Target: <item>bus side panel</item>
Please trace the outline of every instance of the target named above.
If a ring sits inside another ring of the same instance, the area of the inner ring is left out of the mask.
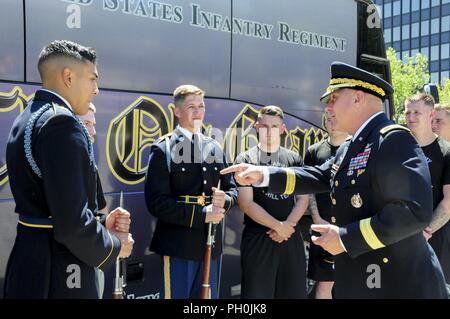
[[[55,39],[69,39],[96,48],[99,56],[99,85],[104,88],[165,93],[171,93],[175,87],[183,83],[194,83],[206,90],[208,95],[226,97],[229,91],[230,47],[230,33],[209,31],[201,27],[191,26],[195,21],[190,2],[179,0],[163,1],[169,3],[164,6],[159,5],[153,14],[152,6],[147,6],[147,1],[138,1],[145,4],[145,13],[136,6],[137,1],[83,1],[88,5],[76,5],[59,0],[26,0],[27,44],[27,71],[27,80],[40,83],[39,76],[35,67],[40,50],[51,41]],[[206,6],[210,10],[222,15],[230,15],[231,9],[230,1],[217,1],[199,0],[191,2],[199,7]],[[117,2],[117,6],[113,6],[113,2]]]
[[[23,2],[16,0],[2,0],[0,6],[0,80],[24,81],[24,41],[23,37],[24,33],[23,28]]]
[[[18,220],[17,214],[12,213],[14,209],[15,205],[14,200],[0,200],[0,300],[3,296],[3,290],[6,267],[9,255],[11,251],[14,244],[14,239],[16,234],[17,218]]]
[[[324,106],[318,101],[328,84],[329,78],[329,65],[336,60],[355,65],[356,61],[357,22],[356,15],[357,6],[355,1],[341,0],[313,0],[291,1],[249,0],[247,1],[233,1],[233,16],[244,17],[254,16],[255,8],[258,12],[257,19],[262,22],[274,26],[270,34],[271,38],[266,40],[258,37],[245,37],[233,35],[231,97],[262,104],[272,104],[281,106],[285,111],[320,125],[321,113]]]

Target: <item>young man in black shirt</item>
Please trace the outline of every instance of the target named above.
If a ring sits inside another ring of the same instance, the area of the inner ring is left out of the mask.
[[[434,110],[435,110],[433,118],[432,125],[433,132],[445,140],[450,141],[450,104],[436,104]]]
[[[315,290],[315,299],[332,299],[332,289],[334,281],[334,260],[332,255],[326,251],[321,246],[315,245],[310,245],[308,265],[308,278],[316,281]],[[342,143],[344,143],[348,136],[345,132],[336,131],[336,118],[331,116],[327,115],[325,126],[329,137],[309,147],[305,155],[305,165],[312,166],[321,165],[331,158],[335,156],[337,150]],[[312,219],[314,224],[324,224],[335,223],[336,219],[331,212],[331,202],[330,193],[310,194],[310,206]]]
[[[306,264],[303,239],[301,235],[300,228],[296,226],[308,206],[308,195],[282,195],[269,193],[261,188],[254,188],[250,186],[241,186],[239,190],[238,204],[245,215],[241,247],[242,285],[241,295],[243,299],[256,298],[306,298]],[[303,166],[303,161],[298,154],[280,146],[280,137],[286,128],[283,122],[283,111],[277,106],[266,106],[260,110],[256,124],[259,140],[259,144],[236,158],[236,163],[249,163],[257,165],[271,165],[280,167]]]
[[[434,212],[429,226],[424,230],[424,234],[435,251],[441,264],[447,284],[447,286],[450,282],[450,223],[448,222],[450,218],[450,143],[442,138],[437,136],[432,130],[432,124],[434,101],[433,97],[427,94],[421,93],[408,98],[405,102],[405,113],[408,127],[416,138],[424,153],[427,159],[430,171],[433,193],[433,206]]]

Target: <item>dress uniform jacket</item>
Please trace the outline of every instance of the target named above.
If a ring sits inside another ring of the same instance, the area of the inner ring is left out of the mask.
[[[194,152],[192,143],[179,129],[175,129],[167,138],[162,138],[153,144],[150,152],[148,169],[145,186],[145,197],[148,210],[154,216],[158,218],[150,248],[158,254],[202,262],[205,249],[208,225],[205,221],[204,207],[201,202],[196,203],[195,196],[188,201],[186,196],[212,195],[211,187],[217,187],[220,178],[221,182],[221,190],[226,192],[225,210],[227,211],[233,206],[237,199],[237,189],[232,176],[221,176],[219,172],[227,165],[221,148],[217,141],[203,135],[199,135],[199,143],[202,155],[194,160],[193,155],[200,155],[200,151]],[[212,253],[212,258],[218,257],[222,251],[222,231],[219,225],[215,238],[215,242]],[[169,149],[171,153],[170,157],[166,156]],[[208,196],[205,204],[209,204]],[[170,173],[168,168],[170,164]]]
[[[334,293],[336,298],[446,298],[443,274],[435,254],[422,235],[422,230],[430,223],[432,212],[432,196],[429,171],[423,152],[411,134],[405,129],[389,121],[384,114],[379,114],[371,120],[353,142],[348,141],[338,150],[336,156],[321,166],[280,170],[271,169],[269,191],[302,193],[323,192],[331,190],[333,222],[339,227],[340,235],[347,252],[335,256],[335,278]]]
[[[6,157],[11,189],[16,205],[15,211],[19,214],[19,221],[16,241],[8,263],[5,287],[6,298],[98,298],[94,266],[104,270],[115,262],[120,250],[120,242],[118,238],[107,231],[97,220],[94,215],[97,211],[96,190],[97,174],[92,149],[87,131],[77,117],[59,97],[49,91],[39,90],[35,95],[34,99],[17,118],[14,123],[8,139]],[[25,143],[28,137],[30,143]]]

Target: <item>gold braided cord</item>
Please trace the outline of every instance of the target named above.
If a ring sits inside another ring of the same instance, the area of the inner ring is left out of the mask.
[[[371,90],[377,93],[383,97],[386,95],[385,91],[381,88],[373,84],[364,81],[346,78],[335,78],[330,80],[330,87],[331,85],[342,84],[351,84],[357,86],[363,87],[367,89]]]

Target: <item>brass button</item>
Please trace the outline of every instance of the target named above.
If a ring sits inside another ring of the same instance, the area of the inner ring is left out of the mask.
[[[388,263],[389,262],[388,258],[384,257],[386,258],[383,258],[383,261],[384,263]]]
[[[184,166],[182,169],[183,173],[185,170]]]
[[[332,198],[332,204],[335,205],[336,205],[336,199],[334,198]]]
[[[206,171],[208,169],[205,167],[203,167],[203,171]]]
[[[205,179],[203,183],[206,185],[207,183],[207,181]]]
[[[331,222],[334,223],[336,223],[336,219],[333,215],[331,218]]]
[[[339,183],[336,179],[335,184],[335,186],[338,187]]]
[[[215,167],[213,168],[217,171],[218,170],[217,167]]]
[[[355,180],[353,180],[355,179],[351,180],[351,184],[354,185],[355,184]]]

